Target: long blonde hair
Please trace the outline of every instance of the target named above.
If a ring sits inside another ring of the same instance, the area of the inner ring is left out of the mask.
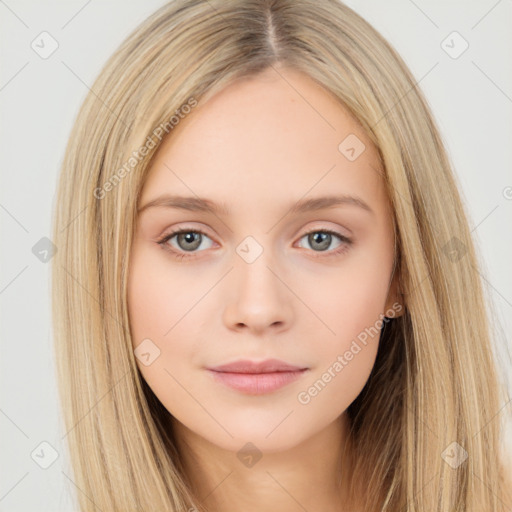
[[[502,458],[500,410],[508,399],[497,369],[485,300],[478,272],[479,264],[449,159],[425,98],[399,55],[362,17],[337,0],[175,0],[163,6],[140,25],[119,47],[97,77],[77,116],[64,157],[57,194],[53,236],[57,249],[52,268],[53,323],[59,388],[73,470],[81,511],[203,510],[186,477],[168,422],[168,413],[144,381],[134,360],[127,309],[127,273],[138,199],[153,154],[181,117],[237,78],[250,77],[270,67],[286,66],[302,71],[332,93],[359,121],[379,151],[387,190],[393,209],[396,234],[396,267],[406,313],[384,325],[376,363],[364,389],[348,410],[356,456],[352,490],[362,481],[368,491],[365,510],[504,512],[510,476]]]

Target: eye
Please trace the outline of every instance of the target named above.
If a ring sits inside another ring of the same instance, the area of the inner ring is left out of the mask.
[[[313,248],[314,252],[318,253],[327,252],[329,257],[330,256],[341,254],[348,250],[352,242],[350,239],[343,235],[334,231],[325,229],[317,229],[307,233],[301,237],[301,240],[306,239],[308,244]],[[342,243],[336,249],[329,251],[327,250],[331,245],[333,240],[333,236],[339,239]],[[325,256],[320,254],[319,253],[318,257]]]
[[[190,252],[194,252],[202,245],[203,237],[210,238],[203,231],[195,229],[181,229],[172,232],[169,234],[164,236],[158,243],[160,245],[166,250],[170,252],[179,259],[190,257],[185,253]],[[172,248],[172,245],[168,243],[170,241],[176,237],[177,249]]]
[[[160,240],[156,242],[178,259],[182,259],[193,258],[196,251],[204,245],[204,236],[211,241],[207,234],[200,230],[196,229],[187,229],[185,228],[176,230],[166,235]],[[300,238],[300,240],[306,238],[314,253],[327,253],[326,255],[322,254],[315,255],[314,257],[320,257],[335,256],[343,253],[347,251],[352,243],[350,239],[341,234],[331,230],[325,229],[317,229],[307,233]],[[335,250],[327,250],[331,245],[333,240],[333,236],[337,238],[341,241],[340,245]],[[177,247],[169,243],[174,237]]]

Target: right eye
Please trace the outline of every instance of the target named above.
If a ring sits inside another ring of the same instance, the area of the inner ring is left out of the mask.
[[[156,243],[160,245],[167,251],[171,253],[179,259],[189,258],[195,256],[190,256],[186,253],[189,252],[194,253],[203,243],[203,237],[210,238],[203,231],[196,229],[185,229],[176,230],[166,235]],[[170,241],[176,237],[177,249],[167,242]]]

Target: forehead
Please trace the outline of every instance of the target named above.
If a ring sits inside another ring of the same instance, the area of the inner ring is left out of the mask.
[[[363,196],[367,202],[377,203],[385,201],[378,152],[359,124],[330,93],[306,75],[295,70],[271,69],[257,76],[236,81],[197,106],[166,136],[154,158],[144,186],[140,205],[164,193],[204,196],[222,204],[246,207],[297,200],[305,197],[341,193]]]

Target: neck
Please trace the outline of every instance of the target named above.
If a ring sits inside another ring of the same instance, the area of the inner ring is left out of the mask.
[[[245,457],[235,451],[226,450],[197,435],[172,417],[172,426],[187,478],[190,482],[195,496],[208,512],[224,512],[235,510],[250,512],[265,510],[278,510],[282,512],[313,511],[329,512],[355,510],[347,507],[346,475],[351,474],[348,437],[349,423],[345,413],[324,429],[292,448],[281,451],[257,452],[256,456],[249,454]]]

